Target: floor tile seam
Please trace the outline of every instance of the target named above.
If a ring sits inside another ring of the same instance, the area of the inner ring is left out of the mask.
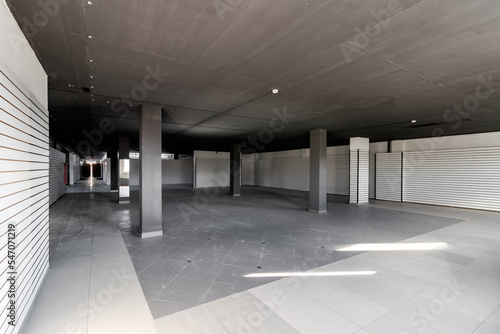
[[[176,279],[186,279],[193,280],[201,282],[208,282],[210,281],[196,279],[192,278],[180,277],[179,274],[189,266],[185,266],[187,267],[183,269],[178,273],[169,281],[164,288],[156,294],[155,295],[152,299],[157,296],[161,293],[166,289],[167,289],[170,284],[171,283]],[[214,282],[213,280],[210,286],[212,286]],[[163,301],[171,302],[172,301],[164,300]],[[201,298],[197,305],[199,305],[199,303],[202,299]],[[207,289],[207,291],[205,293],[209,291]],[[181,262],[180,260],[179,262]],[[159,300],[158,298],[157,300]]]
[[[498,326],[495,324],[491,323],[486,320],[489,318],[487,318],[479,325],[482,325],[483,323],[487,323],[486,324],[498,329],[499,329],[499,334],[500,332],[500,326]]]
[[[207,303],[203,303],[203,301],[210,290],[214,284],[215,283],[215,279],[214,281],[212,281],[209,287],[205,292],[199,301],[197,305],[199,306]]]
[[[486,321],[482,321],[469,314],[467,314],[459,310],[450,307],[444,304],[445,310],[439,314],[440,316],[444,314],[448,310],[456,312],[473,319],[474,320],[475,320],[480,323],[474,329],[471,333],[475,333],[476,330]],[[405,314],[400,310],[400,306],[407,302],[414,297],[413,297],[408,300],[402,304],[401,304],[394,309],[391,311],[393,311],[406,318],[410,320],[413,314],[418,314],[417,311],[416,311],[410,315]],[[430,329],[438,333],[443,333],[436,328],[437,327],[432,327],[431,324],[435,322],[435,319],[434,321],[430,321],[429,324],[426,324],[425,327]],[[429,301],[429,305],[433,304],[433,300],[431,300],[425,297],[422,296],[418,296]]]
[[[342,317],[355,325],[361,329],[378,320],[379,319],[392,311],[391,309],[369,298],[365,296],[360,295],[361,294],[355,293],[357,294],[365,298],[379,306],[380,306],[388,310],[387,312],[382,315],[378,316],[377,318],[373,320],[369,323],[365,325],[361,325],[341,314],[324,303],[316,298],[313,299],[316,301],[330,310],[334,312],[338,315]],[[350,290],[349,290],[349,291],[353,292]]]
[[[227,333],[230,333],[230,330],[222,321],[215,313],[210,306],[210,303],[205,303],[206,306],[209,311],[221,326],[225,329]],[[216,302],[215,300],[214,302]]]
[[[475,317],[474,315],[468,314],[461,309],[456,309],[451,307],[447,305],[444,305],[446,308],[459,313],[463,315],[474,319],[475,320],[481,322],[479,323],[486,322],[488,321],[486,319],[495,311],[496,307],[482,320]],[[426,300],[429,301],[429,304],[433,303],[435,299],[431,299],[428,297],[424,295],[420,295],[424,292],[428,290],[423,290],[425,291],[420,292],[417,296]],[[442,284],[443,282],[439,283]]]
[[[282,313],[283,315],[295,309],[305,305],[310,302],[314,301],[325,307],[329,310],[334,313],[339,317],[352,324],[357,327],[359,328],[355,331],[357,331],[362,328],[360,325],[358,325],[349,319],[348,319],[334,310],[333,310],[319,301],[314,298],[310,297],[312,298],[309,300],[304,301],[296,305],[292,308]],[[297,328],[292,324],[288,321],[284,319],[280,313],[277,313],[273,310],[276,316],[277,316],[298,332],[301,333],[299,328]],[[263,303],[258,297],[254,295],[261,303]]]

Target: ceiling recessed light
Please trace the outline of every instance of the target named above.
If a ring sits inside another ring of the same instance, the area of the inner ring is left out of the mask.
[[[93,60],[91,59],[88,61],[93,62]]]
[[[106,103],[109,104],[111,102],[107,101]]]
[[[92,5],[92,2],[90,1],[88,1],[88,5]]]
[[[280,91],[277,89],[273,89],[272,92],[274,94],[276,94]]]
[[[93,77],[94,76],[90,75],[90,78],[93,79]]]
[[[92,101],[95,101],[93,98]]]
[[[418,121],[416,120],[412,120],[411,123],[416,123]]]
[[[90,35],[87,37],[90,39],[92,39],[92,36]]]

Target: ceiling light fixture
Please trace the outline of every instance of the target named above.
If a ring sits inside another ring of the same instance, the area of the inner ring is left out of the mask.
[[[274,94],[278,94],[279,90],[277,89],[273,89],[272,92]]]
[[[416,120],[412,120],[411,123],[416,123],[418,121]]]
[[[93,60],[91,59],[88,61],[93,62]]]
[[[94,78],[91,74],[90,77],[90,79],[93,79]]]
[[[90,1],[88,1],[88,5],[92,5],[92,2]]]
[[[90,39],[92,39],[92,36],[90,35],[87,37]]]

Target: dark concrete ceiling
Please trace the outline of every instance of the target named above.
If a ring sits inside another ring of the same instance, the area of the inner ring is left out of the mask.
[[[307,147],[309,130],[319,128],[328,129],[330,144],[344,142],[351,136],[365,136],[374,141],[493,131],[500,130],[500,13],[500,1],[472,0],[439,1],[435,0],[337,0],[331,1],[309,0],[102,0],[82,1],[55,0],[44,2],[25,0],[9,2],[10,8],[29,39],[49,77],[49,109],[51,116],[51,133],[55,140],[74,149],[85,139],[84,132],[94,130],[95,151],[104,151],[116,143],[118,136],[130,136],[134,148],[138,143],[138,106],[144,102],[163,107],[163,151],[188,152],[193,149],[212,149],[221,150],[260,132],[266,143],[257,147],[263,150]],[[289,115],[286,126],[272,121],[277,112],[283,114],[285,110]],[[104,132],[98,128],[102,119],[111,119],[113,130]],[[270,127],[280,128],[269,138],[264,136]],[[483,80],[496,82],[486,87],[481,86]],[[44,9],[39,3],[52,3]],[[279,89],[279,94],[270,93],[273,88]]]

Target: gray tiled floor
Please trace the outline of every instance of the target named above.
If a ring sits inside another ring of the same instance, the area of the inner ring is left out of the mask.
[[[193,192],[185,187],[175,187],[164,191],[167,235],[143,241],[131,234],[138,219],[136,204],[122,206],[115,203],[115,193],[68,194],[51,207],[51,267],[25,327],[22,333],[67,333],[71,327],[83,333],[137,334],[250,333],[329,334],[333,332],[342,334],[461,333],[487,334],[500,333],[500,224],[499,213],[411,204],[375,201],[363,207],[353,207],[332,196],[329,201],[330,214],[317,216],[303,211],[307,201],[303,193],[245,187],[245,200],[222,195],[210,199],[210,206],[195,208],[205,217],[194,213],[187,222],[182,217],[180,204],[193,203]],[[392,246],[440,242],[444,245],[434,250],[372,251],[357,253],[338,251],[337,247],[360,242],[395,242]],[[229,254],[251,254],[261,253],[257,268],[223,263]],[[289,259],[293,252],[293,268],[299,276],[286,278],[243,278],[246,273],[274,273],[292,265]],[[319,245],[303,244],[305,239],[315,240]],[[191,253],[182,254],[177,248],[189,249]],[[314,239],[300,232],[315,233]],[[203,299],[191,307],[203,292]],[[172,314],[163,316],[166,310]]]
[[[308,199],[303,192],[253,187],[245,187],[241,198],[227,197],[225,189],[220,189],[217,196],[204,197],[190,187],[181,185],[164,187],[163,196],[163,237],[142,240],[135,235],[138,225],[138,191],[131,191],[131,204],[123,205],[113,204],[115,215],[154,318],[158,318],[276,280],[272,278],[248,278],[244,275],[269,271],[303,271],[331,263],[359,254],[358,252],[336,252],[336,248],[356,243],[396,242],[463,221],[459,219],[367,206],[351,206],[345,203],[346,199],[340,196],[329,196],[328,213],[317,215],[307,212]]]

